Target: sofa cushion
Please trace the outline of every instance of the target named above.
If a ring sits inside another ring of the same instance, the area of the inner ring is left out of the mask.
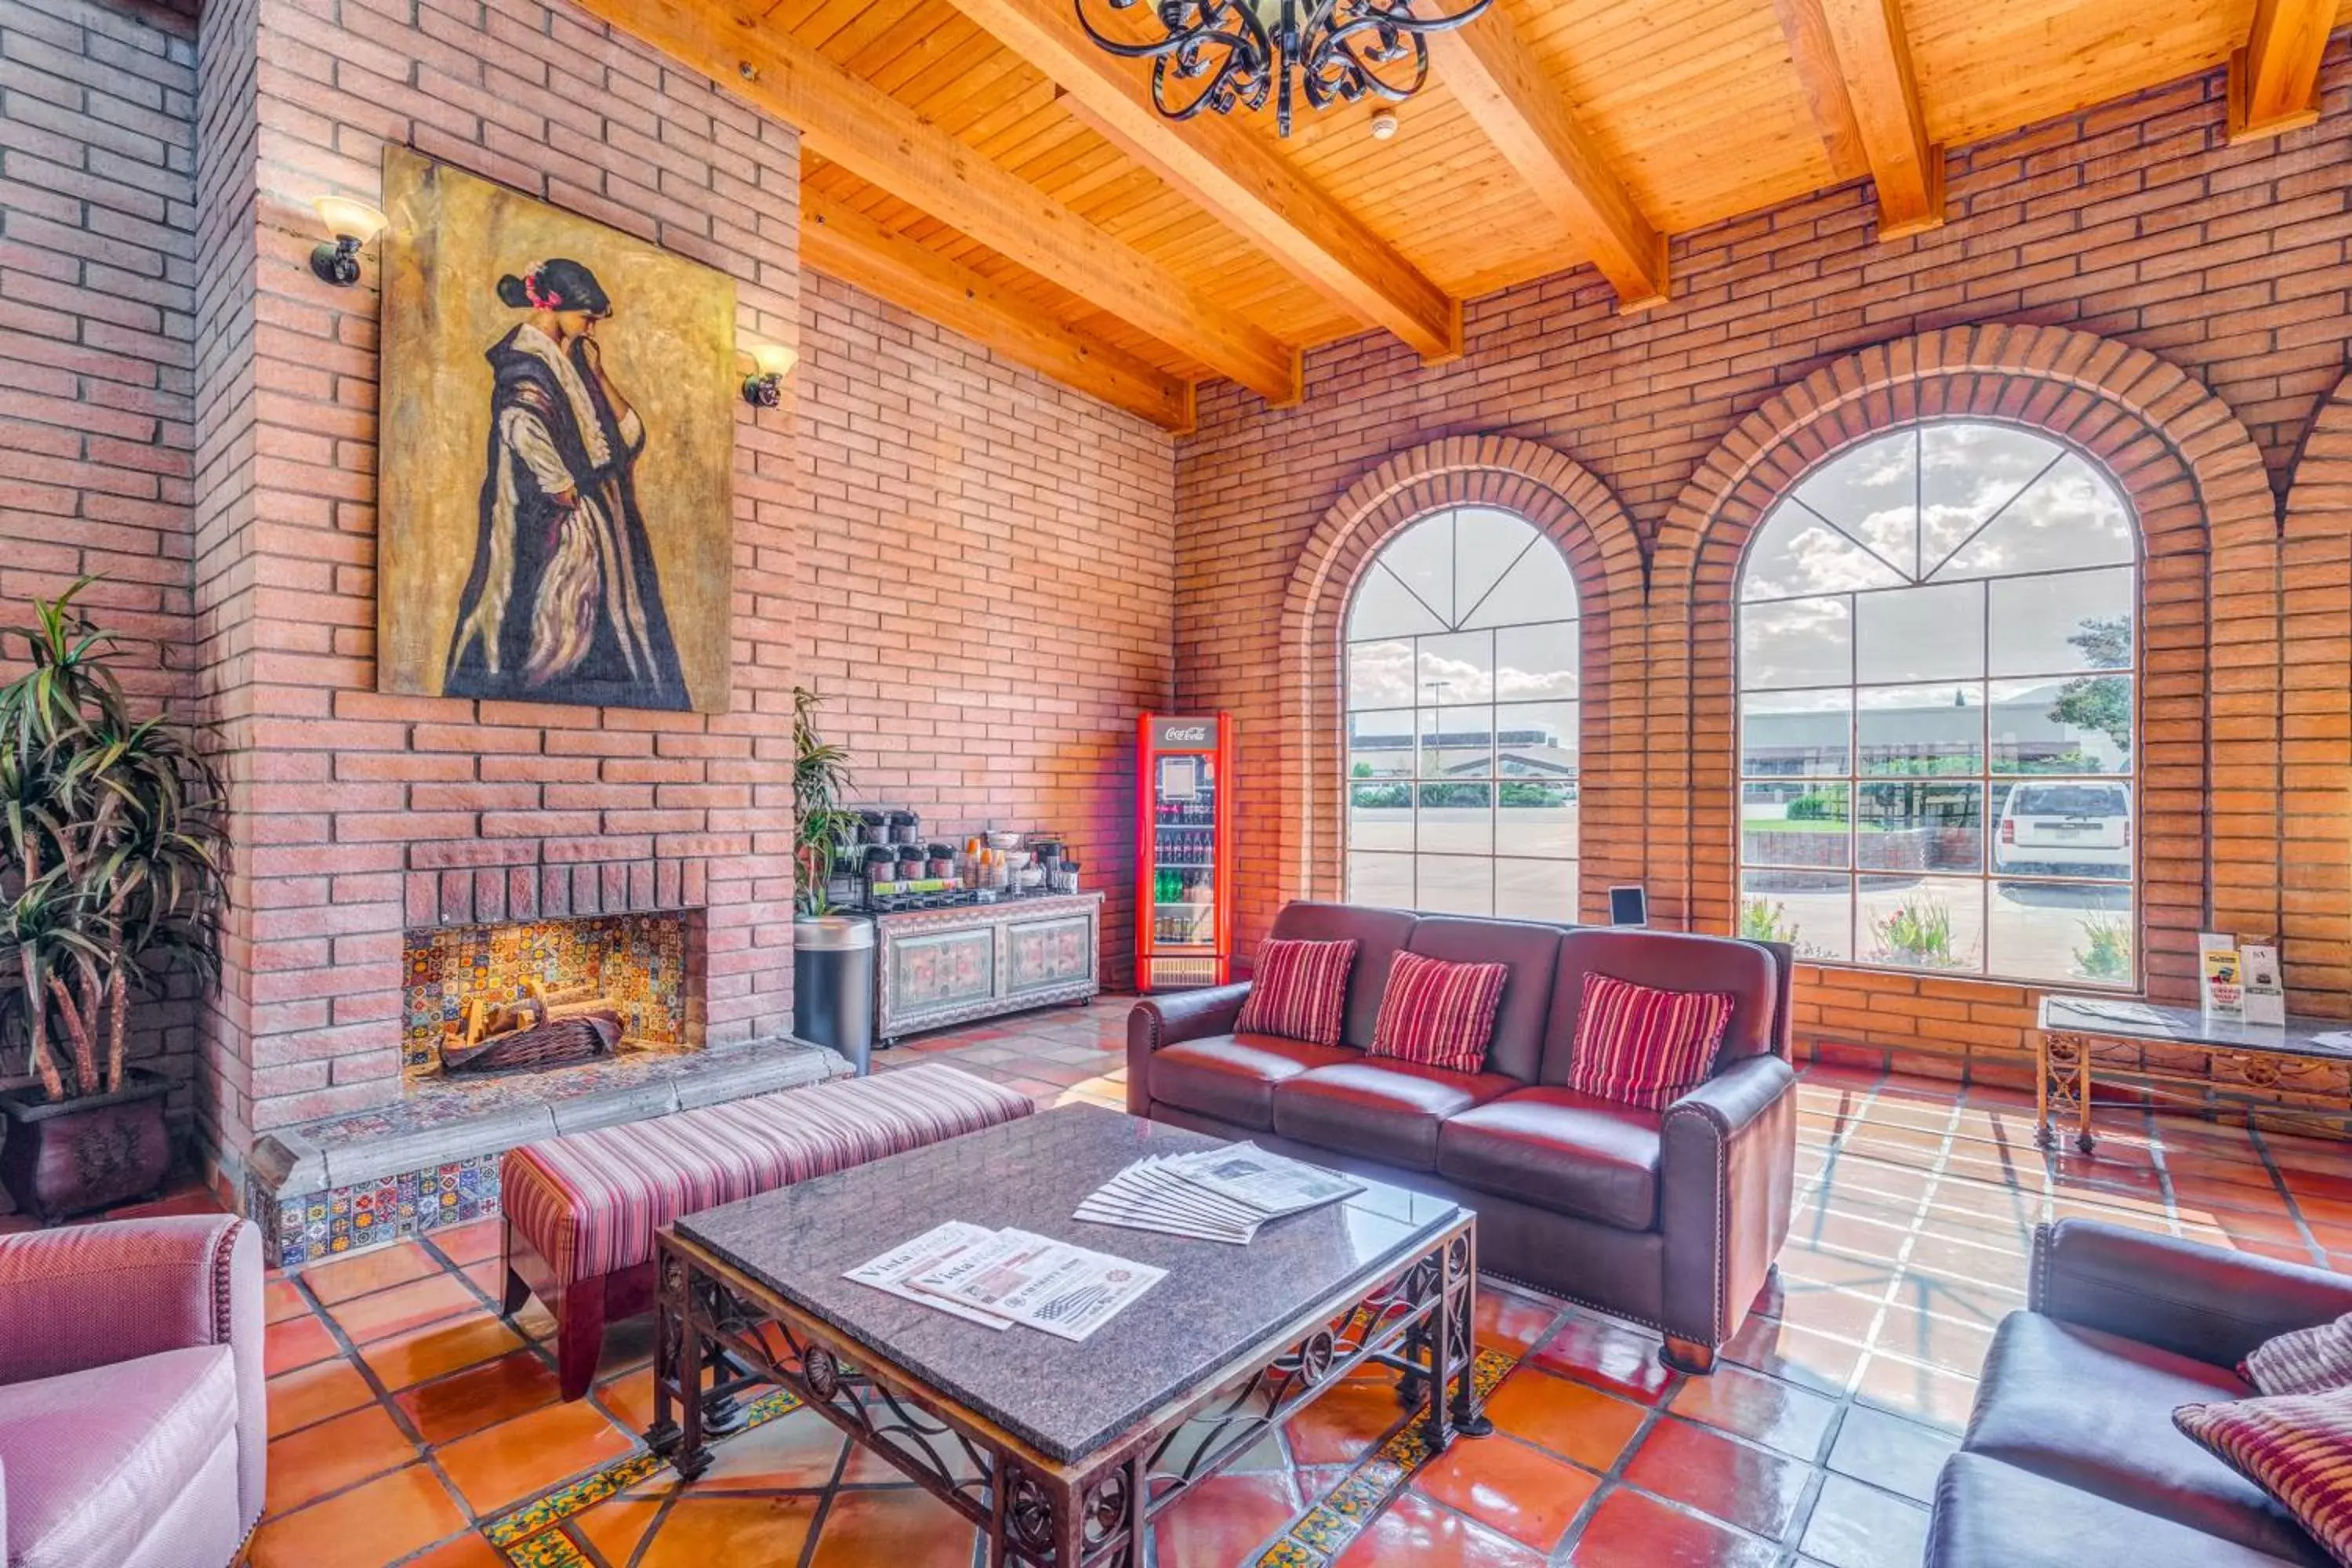
[[[1250,989],[1236,1022],[1236,1033],[1265,1034],[1325,1046],[1339,1045],[1345,1022],[1348,980],[1361,943],[1355,938],[1326,942],[1269,939],[1259,946]]]
[[[1324,941],[1354,938],[1361,943],[1348,981],[1348,1001],[1341,1043],[1362,1049],[1370,1047],[1391,959],[1402,949],[1420,921],[1409,911],[1309,901],[1293,901],[1278,912],[1270,933],[1275,939]]]
[[[1267,1035],[1238,1034],[1182,1042],[1154,1052],[1150,1065],[1151,1100],[1225,1122],[1261,1131],[1273,1130],[1275,1087],[1308,1070],[1359,1059],[1363,1054],[1349,1047],[1323,1046]]]
[[[2266,1396],[2313,1394],[2352,1385],[2352,1313],[2320,1325],[2280,1334],[2256,1347],[2240,1365],[2239,1373]]]
[[[1733,1005],[1728,993],[1664,990],[1588,971],[1583,979],[1583,994],[1568,1082],[1570,1089],[1631,1106],[1660,1110],[1708,1078]]]
[[[2289,1560],[2196,1531],[2185,1526],[2071,1488],[2060,1482],[1980,1455],[1963,1452],[1948,1459],[1938,1479],[1924,1568],[2092,1568],[2110,1563],[2151,1568],[2275,1568]]]
[[[1440,1125],[1448,1118],[1521,1086],[1501,1074],[1459,1072],[1396,1059],[1360,1059],[1316,1068],[1278,1084],[1274,1090],[1274,1131],[1297,1141],[1421,1171],[1434,1169]]]
[[[1662,1142],[1660,1113],[1559,1088],[1522,1088],[1451,1117],[1439,1133],[1436,1170],[1465,1185],[1631,1230],[1649,1231],[1657,1225],[1658,1177]]]
[[[1533,922],[1433,916],[1420,919],[1405,944],[1406,952],[1454,963],[1501,963],[1510,972],[1496,1014],[1485,1070],[1506,1073],[1525,1082],[1533,1081],[1542,1047],[1560,939],[1559,928]]]
[[[89,1568],[151,1560],[141,1543],[153,1523],[169,1516],[173,1521],[174,1562],[226,1563],[236,1552],[242,1532],[234,1458],[238,1399],[234,1355],[226,1344],[169,1351],[60,1375],[0,1386],[0,1457],[6,1466],[6,1562],[14,1568]]]
[[[2004,1319],[1990,1348],[1964,1447],[2125,1505],[2261,1552],[2318,1566],[2329,1561],[2280,1504],[2173,1427],[2172,1412],[2179,1405],[2241,1398],[2250,1391],[2233,1372],[2098,1331],[2077,1327],[2036,1312],[2020,1311]]]
[[[1759,944],[1713,936],[1638,930],[1575,929],[1561,934],[1538,1080],[1549,1085],[1569,1082],[1586,973],[1599,973],[1653,988],[1729,993],[1735,1000],[1717,1056],[1717,1065],[1777,1049],[1775,1020],[1780,996],[1778,968],[1772,952]]]
[[[1462,1072],[1478,1072],[1485,1064],[1498,1005],[1510,972],[1501,963],[1446,962],[1407,952],[1394,960],[1376,1026],[1371,1052],[1377,1056]]]
[[[2180,1406],[2173,1415],[2179,1430],[2256,1485],[2290,1512],[2339,1563],[2352,1564],[2352,1389],[2335,1389],[2324,1393]]]

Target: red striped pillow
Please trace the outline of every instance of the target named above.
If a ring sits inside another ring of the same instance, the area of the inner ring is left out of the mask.
[[[1235,1026],[1237,1032],[1261,1033],[1325,1046],[1338,1045],[1343,1031],[1347,983],[1360,943],[1356,938],[1332,941],[1268,940],[1260,945],[1251,987]]]
[[[1636,1107],[1660,1110],[1706,1079],[1733,1009],[1732,994],[1666,991],[1594,973],[1586,973],[1567,1085],[1570,1089]]]
[[[2352,1489],[2344,1479],[2352,1469],[2352,1387],[2317,1394],[2251,1398],[2233,1402],[2180,1406],[2172,1415],[2178,1429],[2259,1486],[2294,1516],[2338,1563],[2352,1568]]]
[[[1401,952],[1391,963],[1376,1021],[1370,1053],[1463,1072],[1475,1072],[1482,1068],[1508,971],[1504,963],[1454,963]]]
[[[2352,1386],[2352,1313],[2328,1323],[2276,1336],[2251,1352],[2237,1370],[2263,1395],[2312,1394]]]

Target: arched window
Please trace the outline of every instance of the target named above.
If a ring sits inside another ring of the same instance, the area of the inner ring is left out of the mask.
[[[1435,911],[1573,921],[1577,900],[1580,624],[1577,589],[1563,553],[1523,518],[1490,508],[1461,507],[1431,515],[1398,533],[1373,558],[1356,584],[1347,623],[1347,896],[1351,901]]]
[[[2137,977],[2135,801],[2137,529],[2113,479],[2074,450],[2029,429],[1982,422],[1927,422],[1869,439],[1826,460],[1779,500],[1748,543],[1739,592],[1741,926],[1746,934],[1792,941],[1801,954],[1819,960],[2086,985],[2132,986]]]

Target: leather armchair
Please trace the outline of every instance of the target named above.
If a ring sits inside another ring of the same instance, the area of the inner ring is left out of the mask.
[[[2247,1479],[2174,1429],[2170,1413],[2179,1405],[2240,1400],[2253,1392],[2235,1369],[2247,1352],[2277,1333],[2328,1322],[2352,1310],[2352,1279],[2103,1223],[2071,1219],[2037,1230],[2027,1307],[2004,1318],[1990,1345],[1963,1445],[1940,1473],[1925,1561],[1927,1568],[2074,1568],[2098,1557],[2184,1568],[2322,1568],[2332,1560],[2287,1511]]]
[[[254,1226],[229,1215],[193,1215],[116,1222],[0,1238],[0,1511],[10,1568],[221,1568],[235,1558],[262,1510],[267,1444],[260,1238]]]

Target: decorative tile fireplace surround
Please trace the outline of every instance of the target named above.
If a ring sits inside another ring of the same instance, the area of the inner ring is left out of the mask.
[[[850,1070],[835,1054],[787,1036],[708,1043],[708,912],[693,908],[541,920],[415,926],[403,932],[399,1097],[368,1109],[322,1118],[263,1136],[247,1163],[247,1212],[263,1225],[272,1262],[286,1268],[497,1214],[499,1155],[523,1142],[807,1084]],[[623,1020],[619,1047],[608,1058],[531,1070],[457,1075],[441,1070],[440,1045],[475,1000],[505,1005],[526,997],[533,983],[551,994],[593,991]]]
[[[533,981],[551,993],[592,990],[613,1005],[623,1019],[622,1050],[675,1054],[701,1048],[704,1036],[703,982],[706,921],[702,910],[688,910],[589,918],[410,929],[404,933],[403,1067],[412,1081],[436,1075],[444,1034],[461,1026],[464,1005],[478,997],[499,1004],[521,1000]]]

